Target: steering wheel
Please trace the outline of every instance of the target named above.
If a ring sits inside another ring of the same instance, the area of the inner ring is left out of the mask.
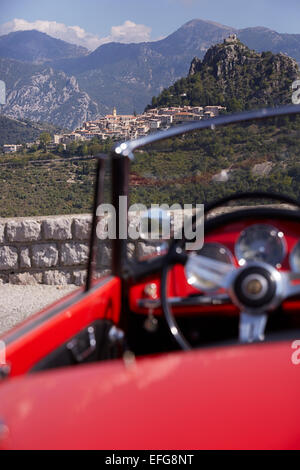
[[[226,291],[232,302],[240,309],[239,330],[239,342],[244,343],[264,340],[265,329],[269,315],[281,305],[283,301],[289,297],[300,295],[300,273],[280,271],[268,263],[257,261],[251,261],[238,268],[232,265],[194,253],[189,253],[184,250],[186,239],[174,240],[170,247],[162,270],[161,281],[161,304],[164,316],[172,335],[182,349],[187,350],[193,349],[178,326],[167,298],[167,280],[170,269],[177,263],[185,265],[186,270],[194,274],[194,278],[200,277],[206,281],[211,282]],[[204,213],[205,217],[205,233],[220,227],[225,223],[239,220],[246,217],[252,216],[263,219],[271,216],[275,218],[300,221],[300,211],[280,208],[249,208],[216,216],[208,221],[206,216],[213,210],[231,201],[239,199],[259,198],[270,199],[293,205],[300,209],[300,203],[292,198],[282,195],[263,192],[252,192],[250,193],[238,193],[219,200],[205,207]],[[193,229],[195,227],[196,219],[194,215],[192,222]]]

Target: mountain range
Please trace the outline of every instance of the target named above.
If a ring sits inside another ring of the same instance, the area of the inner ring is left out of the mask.
[[[76,58],[88,54],[89,52],[86,48],[65,42],[65,41],[54,38],[44,33],[34,30],[30,31],[18,31],[6,35],[0,36],[0,57],[35,63],[41,63],[57,59]]]
[[[10,59],[4,59],[0,58],[0,78],[6,82],[7,94],[6,104],[1,107],[2,114],[15,119],[27,119],[38,122],[48,122],[56,126],[73,129],[80,125],[83,121],[91,119],[99,114],[98,104],[93,102],[89,96],[85,91],[81,90],[75,77],[66,75],[63,71],[55,70],[51,67],[44,65],[38,65],[26,62],[22,62]]]
[[[25,118],[37,121],[48,121],[64,127],[74,128],[86,119],[90,119],[111,111],[115,105],[119,113],[142,112],[151,99],[180,78],[187,75],[192,61],[195,56],[202,60],[209,46],[222,42],[230,33],[235,33],[246,46],[259,52],[268,51],[289,55],[300,63],[300,34],[282,34],[263,27],[248,28],[239,30],[212,22],[197,19],[188,22],[172,34],[161,40],[153,42],[134,44],[108,43],[91,52],[81,47],[69,44],[36,31],[27,31],[12,33],[0,37],[0,79],[5,80],[7,87],[7,103],[2,109],[3,113],[14,118]]]

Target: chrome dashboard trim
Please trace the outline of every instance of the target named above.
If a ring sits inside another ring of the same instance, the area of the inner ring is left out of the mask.
[[[204,295],[184,297],[171,297],[168,299],[171,305],[179,307],[196,306],[206,306],[217,305],[230,304],[232,303],[229,296],[226,294],[219,294],[213,297]],[[160,299],[139,299],[137,302],[138,307],[141,308],[153,309],[161,307],[161,303]]]

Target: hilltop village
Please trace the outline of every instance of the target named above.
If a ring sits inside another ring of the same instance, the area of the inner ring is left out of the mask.
[[[115,140],[129,140],[144,136],[152,132],[169,128],[172,126],[182,124],[188,122],[212,118],[219,115],[220,112],[227,109],[221,106],[184,106],[182,107],[169,107],[149,109],[147,112],[139,115],[117,115],[117,108],[113,108],[112,114],[101,117],[96,120],[84,122],[81,127],[70,133],[54,134],[52,141],[47,144],[47,151],[55,150],[60,145],[66,146],[73,142],[88,141],[96,138],[103,142],[108,139]],[[15,144],[11,145],[5,144],[2,149],[4,153],[14,153],[22,149],[22,145]],[[38,140],[35,142],[29,142],[25,144],[28,149],[35,144],[39,144]]]
[[[97,136],[102,140],[109,138],[120,140],[127,140],[145,136],[150,132],[152,132],[163,129],[167,129],[173,125],[177,125],[191,121],[197,121],[214,117],[218,115],[221,110],[225,110],[225,108],[220,106],[208,106],[204,107],[198,106],[194,107],[190,106],[172,107],[150,109],[146,112],[140,115],[118,115],[115,107],[112,114],[94,121],[88,121],[84,123],[82,127],[74,132],[78,140],[87,140]]]

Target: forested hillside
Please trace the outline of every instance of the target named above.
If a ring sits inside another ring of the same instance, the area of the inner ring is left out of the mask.
[[[300,75],[298,65],[295,60],[283,54],[274,54],[270,52],[259,53],[249,49],[237,39],[227,40],[222,43],[211,47],[207,52],[203,60],[196,58],[192,61],[188,76],[177,81],[171,87],[164,89],[160,95],[152,99],[152,103],[147,107],[154,107],[188,105],[200,106],[213,105],[227,106],[227,111],[231,112],[263,107],[264,106],[273,106],[291,103],[292,84]]]

